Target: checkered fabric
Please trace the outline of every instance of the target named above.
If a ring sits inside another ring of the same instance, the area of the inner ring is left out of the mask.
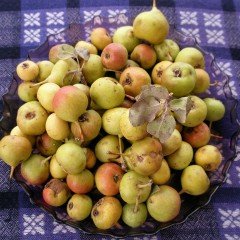
[[[72,22],[83,23],[92,23],[83,28],[84,38],[88,39],[92,28],[105,24],[112,34],[117,27],[132,23],[133,16],[144,10],[149,10],[149,0],[43,0],[0,0],[0,97],[7,91],[12,79],[12,73],[17,63],[26,58],[28,51],[42,44],[49,34],[54,34],[64,29]],[[221,69],[231,78],[230,83],[233,97],[239,100],[240,46],[240,0],[213,0],[209,1],[197,0],[158,0],[158,5],[167,17],[171,24],[175,25],[177,29],[186,34],[195,37],[202,48],[214,54]],[[180,239],[186,240],[235,239],[240,239],[240,139],[238,138],[237,150],[239,153],[230,169],[226,183],[218,190],[208,205],[189,217],[185,223],[168,228],[153,236],[142,236],[131,238],[135,240]],[[0,239],[32,239],[52,239],[111,239],[107,237],[92,235],[87,235],[78,230],[68,226],[57,223],[52,217],[38,207],[32,205],[23,190],[13,181],[9,182],[9,167],[0,161]],[[218,85],[217,95],[222,95],[222,86]]]

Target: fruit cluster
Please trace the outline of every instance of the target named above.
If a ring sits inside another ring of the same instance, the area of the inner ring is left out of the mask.
[[[132,26],[118,27],[112,38],[104,28],[95,28],[91,34],[91,42],[79,41],[74,47],[67,44],[59,44],[52,47],[49,52],[49,59],[35,63],[28,59],[17,66],[17,74],[22,81],[18,88],[19,98],[25,102],[18,110],[16,119],[17,125],[11,132],[0,141],[0,158],[10,166],[12,175],[16,166],[21,164],[21,174],[27,184],[44,186],[42,193],[44,201],[51,206],[58,207],[67,203],[67,213],[73,221],[82,221],[90,215],[97,228],[106,229],[113,227],[121,217],[124,223],[131,227],[138,227],[146,221],[148,215],[160,222],[167,222],[178,216],[181,206],[181,193],[199,196],[208,190],[210,183],[207,172],[216,170],[222,161],[222,156],[218,148],[209,144],[212,129],[206,123],[220,120],[224,116],[225,108],[222,102],[213,98],[202,99],[196,95],[207,90],[210,85],[210,76],[204,69],[204,56],[198,49],[191,47],[180,49],[177,43],[170,39],[166,39],[169,29],[167,20],[154,4],[151,11],[140,13],[135,19]],[[170,186],[171,171],[182,171],[181,178],[182,191],[180,193]],[[97,202],[92,202],[91,195],[96,189],[100,197]]]

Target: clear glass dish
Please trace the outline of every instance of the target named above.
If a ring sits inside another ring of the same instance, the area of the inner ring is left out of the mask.
[[[205,95],[210,95],[222,100],[226,107],[226,113],[224,118],[220,121],[214,123],[212,127],[214,132],[222,137],[221,139],[217,138],[212,138],[211,143],[219,146],[224,157],[222,164],[216,172],[209,174],[211,185],[208,191],[204,194],[200,196],[192,196],[185,194],[181,194],[182,204],[180,214],[172,221],[165,223],[160,223],[149,217],[144,225],[138,228],[129,228],[120,220],[119,225],[108,230],[100,230],[96,228],[89,216],[86,220],[79,222],[74,222],[68,217],[65,210],[66,206],[57,208],[49,206],[43,201],[41,193],[43,186],[31,186],[26,184],[19,171],[19,167],[15,170],[13,176],[15,180],[24,190],[28,195],[32,203],[46,211],[57,221],[71,226],[89,234],[95,234],[108,235],[116,237],[122,237],[149,234],[156,234],[158,231],[183,222],[200,208],[208,204],[213,195],[224,182],[228,171],[236,155],[236,139],[239,132],[239,125],[236,112],[237,100],[232,97],[231,90],[229,83],[229,78],[219,68],[212,54],[201,49],[196,43],[195,39],[184,35],[173,28],[171,30],[169,38],[174,39],[181,47],[193,46],[199,49],[204,53],[206,64],[206,69],[210,76],[213,83],[216,79],[221,87],[221,94],[218,93],[219,89],[215,87],[210,87],[211,95],[209,91]],[[60,43],[65,43],[74,44],[80,39],[84,39],[81,30],[83,26],[80,24],[71,24],[68,28],[56,35],[50,35],[44,43],[36,49],[29,51],[28,58],[35,61],[40,60],[47,59],[49,50],[54,45]],[[17,88],[20,81],[14,72],[11,85],[8,92],[3,96],[2,103],[2,109],[0,125],[1,137],[9,132],[16,124],[15,122],[17,110],[22,103],[17,96]],[[175,189],[180,190],[180,172],[173,172],[172,185]],[[94,201],[99,195],[93,192],[91,195]]]

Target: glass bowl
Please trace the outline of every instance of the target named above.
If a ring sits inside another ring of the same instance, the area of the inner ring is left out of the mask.
[[[237,102],[232,96],[229,84],[229,78],[219,68],[212,54],[201,49],[197,44],[194,38],[188,37],[172,28],[171,29],[169,38],[173,39],[178,43],[180,47],[193,46],[201,50],[205,57],[206,69],[210,76],[212,82],[218,80],[218,87],[211,87],[209,91],[205,93],[201,97],[209,96],[213,96],[223,101],[226,108],[226,113],[224,117],[221,121],[212,123],[212,131],[218,135],[222,136],[222,138],[212,138],[211,143],[219,147],[223,155],[223,162],[217,171],[208,174],[211,181],[211,185],[208,191],[204,194],[200,196],[193,196],[186,194],[181,194],[182,203],[181,210],[178,216],[172,221],[165,223],[160,223],[149,217],[142,227],[134,228],[127,227],[120,219],[118,226],[112,228],[107,230],[100,230],[95,227],[89,216],[86,220],[80,222],[72,221],[67,215],[65,210],[66,206],[56,208],[48,205],[43,201],[41,193],[43,186],[32,186],[27,184],[22,177],[18,166],[15,170],[13,176],[15,180],[24,190],[28,195],[31,202],[49,213],[57,221],[68,225],[78,229],[86,233],[91,234],[109,235],[115,237],[121,237],[154,234],[161,230],[180,223],[184,222],[189,216],[208,203],[215,192],[224,183],[228,171],[236,155],[236,140],[239,129],[239,125],[236,112]],[[84,38],[81,30],[84,25],[78,24],[71,24],[67,29],[55,35],[50,35],[42,45],[28,53],[28,58],[34,61],[48,59],[48,53],[50,48],[54,45],[60,43],[65,43],[74,44],[79,40]],[[3,102],[0,126],[1,130],[1,137],[9,132],[17,124],[15,122],[17,110],[22,103],[17,96],[17,88],[20,81],[15,72],[8,92],[3,96],[2,103]],[[180,192],[180,173],[173,171],[171,185]],[[94,202],[99,195],[94,191],[91,195]]]

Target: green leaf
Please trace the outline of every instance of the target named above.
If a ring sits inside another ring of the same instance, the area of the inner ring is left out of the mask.
[[[79,56],[86,61],[88,61],[88,60],[90,57],[90,53],[88,49],[86,48],[78,48],[76,51]]]
[[[170,109],[173,111],[177,118],[180,123],[184,123],[186,120],[186,118],[193,105],[193,103],[190,97],[182,97],[180,98],[171,100],[169,104],[170,105]]]
[[[141,93],[137,96],[134,98],[138,101],[145,98],[149,96],[151,96],[155,98],[160,102],[163,98],[164,100],[169,98],[169,93],[167,89],[159,85],[160,86],[150,85],[144,85],[142,88]]]
[[[133,104],[134,105],[130,108],[129,117],[130,121],[133,126],[138,126],[144,124],[144,123],[153,121],[159,112],[160,110],[160,106],[161,106],[160,102],[156,100],[153,96],[148,96],[140,100]]]
[[[176,122],[174,118],[170,112],[168,111],[166,112],[165,112],[147,125],[147,132],[149,133],[160,140],[160,142],[164,143],[171,135],[173,132],[176,126]]]

